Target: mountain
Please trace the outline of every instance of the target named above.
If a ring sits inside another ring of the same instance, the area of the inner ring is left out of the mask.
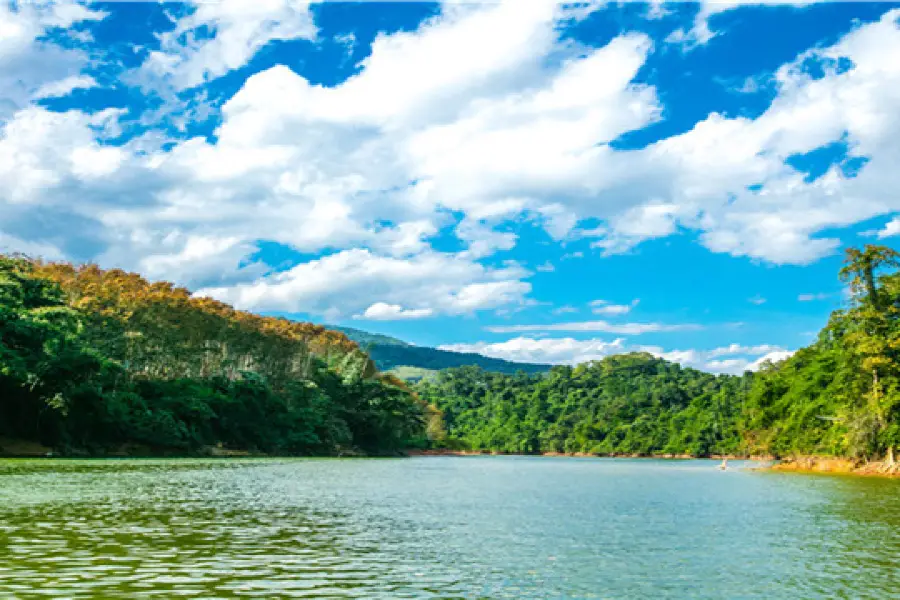
[[[315,325],[244,312],[165,282],[151,282],[134,273],[66,263],[46,263],[0,254],[0,440],[5,448],[1,452],[42,445],[67,454],[187,454],[242,451],[281,454],[393,454],[406,448],[427,446],[429,435],[440,432],[438,416],[420,401],[397,376],[379,373],[370,357],[343,334]]]
[[[399,339],[384,335],[371,333],[352,328],[329,326],[329,328],[340,331],[369,353],[380,371],[393,371],[402,377],[409,379],[419,379],[427,375],[429,371],[465,366],[477,366],[486,371],[508,374],[513,374],[517,372],[536,373],[547,372],[552,366],[548,364],[520,363],[489,357],[474,353],[462,353],[412,345]]]

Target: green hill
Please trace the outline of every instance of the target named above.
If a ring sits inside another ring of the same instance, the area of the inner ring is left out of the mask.
[[[42,445],[67,454],[192,454],[223,450],[289,454],[394,453],[407,447],[427,445],[429,411],[398,378],[378,372],[371,359],[343,334],[314,325],[247,313],[164,282],[150,282],[133,273],[65,263],[47,263],[0,255],[0,437],[6,452]]]
[[[488,357],[474,353],[461,353],[413,345],[393,337],[371,333],[347,327],[329,327],[343,333],[351,340],[359,344],[361,348],[367,351],[379,370],[394,372],[412,379],[418,379],[426,375],[421,370],[433,371],[464,366],[477,366],[486,371],[508,374],[513,374],[520,371],[528,373],[540,373],[548,371],[552,366],[547,364],[519,363]],[[411,367],[416,369],[399,370],[401,367]]]

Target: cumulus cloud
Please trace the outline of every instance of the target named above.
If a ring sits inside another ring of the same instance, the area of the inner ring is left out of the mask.
[[[608,355],[625,352],[624,339],[617,339],[610,342],[599,340],[577,340],[570,337],[537,339],[525,337],[518,337],[502,342],[493,343],[481,342],[469,344],[447,344],[439,346],[440,349],[457,352],[476,353],[486,356],[518,362],[525,362],[559,364],[575,364],[592,360],[599,360]]]
[[[47,92],[58,91],[79,78],[71,73],[77,73],[90,62],[87,53],[63,39],[48,37],[50,31],[59,28],[63,30],[84,22],[102,20],[107,14],[74,2],[62,1],[58,2],[41,2],[3,3],[0,7],[0,122],[12,115],[15,111],[27,107],[29,100],[60,94]]]
[[[433,311],[427,308],[423,309],[406,309],[398,304],[390,304],[379,302],[368,307],[362,315],[358,315],[354,317],[358,319],[377,320],[395,320],[418,319],[427,317],[432,315]]]
[[[471,352],[515,362],[566,364],[572,365],[601,359],[607,356],[629,352],[648,352],[658,357],[690,367],[712,372],[737,374],[757,370],[768,361],[777,362],[791,356],[793,352],[771,345],[746,346],[735,344],[710,350],[667,350],[654,346],[629,345],[623,337],[608,341],[594,338],[583,340],[571,338],[534,338],[521,336],[501,342],[485,342],[448,344],[440,346],[441,349],[459,352]]]
[[[63,97],[68,95],[73,91],[77,89],[88,89],[98,85],[96,81],[93,77],[86,75],[81,75],[77,76],[72,76],[56,81],[49,82],[41,86],[34,94],[34,98],[38,99],[58,97]]]
[[[169,81],[176,89],[192,88],[243,66],[261,49],[273,40],[314,39],[317,31],[310,13],[308,2],[292,0],[221,0],[216,2],[197,2],[188,15],[176,20],[174,29],[160,35],[160,49],[150,53],[142,67],[144,78]]]
[[[340,252],[298,265],[287,271],[270,274],[250,282],[224,287],[205,288],[198,291],[197,295],[210,296],[244,309],[301,312],[322,315],[332,319],[347,315],[364,314],[374,307],[369,298],[379,298],[374,309],[375,316],[382,318],[393,310],[392,306],[402,307],[413,298],[417,304],[417,310],[448,314],[464,314],[521,302],[530,290],[530,284],[519,279],[525,272],[514,265],[499,269],[491,269],[451,254],[428,252],[404,259],[377,255],[367,250],[355,249]],[[413,313],[420,318],[428,315],[421,313]]]
[[[900,217],[894,217],[880,230],[873,232],[879,239],[883,239],[896,236],[900,233]]]
[[[0,131],[0,230],[9,240],[75,258],[94,259],[204,288],[204,292],[254,308],[355,316],[379,301],[449,315],[522,304],[530,292],[529,273],[516,265],[485,267],[495,253],[515,250],[518,238],[509,225],[529,218],[558,242],[583,237],[605,253],[626,252],[643,241],[692,230],[709,250],[782,264],[805,264],[836,250],[840,240],[820,234],[900,209],[894,168],[900,158],[900,76],[898,10],[845,36],[832,46],[813,49],[775,72],[775,99],[758,119],[711,114],[685,132],[633,150],[620,150],[612,141],[661,120],[664,108],[654,87],[634,81],[655,47],[647,35],[625,32],[596,49],[561,40],[562,23],[584,17],[599,5],[503,1],[483,4],[448,4],[414,30],[380,35],[350,78],[334,86],[319,85],[283,65],[251,75],[222,107],[220,124],[211,136],[173,141],[153,130],[122,144],[112,144],[120,113],[52,112],[26,103],[40,87],[81,72],[83,55],[52,79],[32,80],[10,100],[15,109]],[[203,4],[180,18],[139,72],[179,89],[195,87],[243,66],[268,42],[316,36],[307,4],[285,0],[239,1]],[[16,13],[2,7],[6,35],[0,43],[0,80],[17,89],[23,57],[48,48],[40,35],[48,27],[103,17],[74,3],[66,10],[30,7]],[[846,142],[849,156],[869,160],[854,177],[836,165],[814,180],[788,164],[788,159],[838,141]],[[519,325],[514,331],[602,331],[626,335],[686,326],[594,321],[579,324]],[[276,274],[253,260],[261,240],[320,257]],[[452,230],[463,248],[455,254],[434,251],[432,237]],[[805,67],[811,61],[822,66],[823,75],[812,76]]]

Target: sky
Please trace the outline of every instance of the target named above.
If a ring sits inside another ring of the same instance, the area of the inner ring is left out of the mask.
[[[308,3],[291,0],[226,0],[197,3],[0,3],[0,251],[136,271],[153,280],[168,280],[247,310],[393,335],[409,342],[521,361],[572,363],[639,349],[707,371],[740,373],[812,343],[831,311],[849,302],[837,276],[845,247],[871,243],[900,246],[900,4],[741,2],[649,4],[529,0],[429,3]]]

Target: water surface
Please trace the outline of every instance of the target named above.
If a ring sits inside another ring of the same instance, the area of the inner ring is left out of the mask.
[[[712,462],[518,457],[425,457],[406,459],[0,461],[0,598],[460,598],[785,598],[900,598],[900,481],[869,478],[811,476],[732,470],[720,473]]]

